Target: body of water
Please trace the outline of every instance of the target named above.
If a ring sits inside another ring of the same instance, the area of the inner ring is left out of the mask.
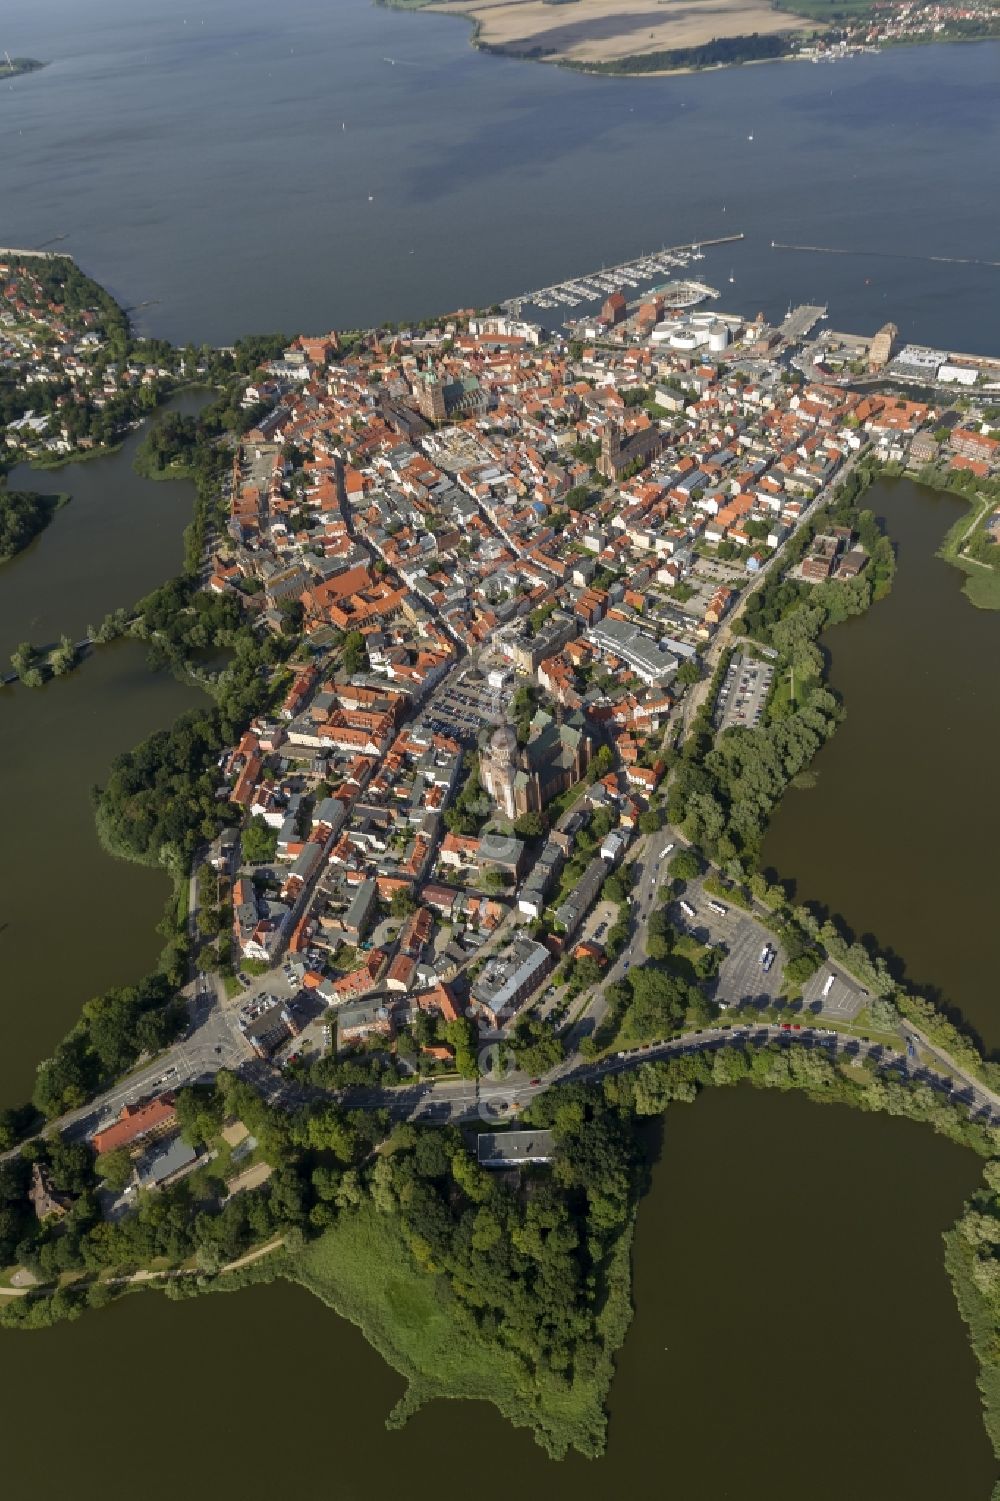
[[[554,1501],[603,1501],[618,1495],[830,1501],[905,1496],[911,1501],[985,1501],[993,1469],[978,1411],[974,1368],[943,1269],[940,1237],[979,1178],[976,1158],[914,1125],[742,1089],[710,1093],[694,1107],[668,1111],[663,1154],[640,1212],[635,1248],[636,1316],[626,1339],[612,1391],[608,1453],[600,1460],[551,1462],[524,1430],[514,1430],[488,1405],[433,1402],[397,1433],[382,1426],[404,1385],[355,1330],[298,1288],[282,1283],[180,1304],[146,1293],[52,1330],[0,1336],[0,1397],[11,1433],[38,1432],[37,1392],[43,1387],[60,1420],[61,1443],[45,1452],[45,1485],[84,1501],[103,1501],[109,1483],[104,1463],[83,1461],[115,1409],[114,1464],[121,1474],[139,1475],[150,1501],[174,1501],[179,1464],[161,1464],[149,1397],[124,1388],[125,1374],[154,1364],[161,1384],[184,1413],[176,1448],[187,1493],[198,1498],[221,1491],[248,1501],[326,1491],[352,1501],[384,1501],[404,1484],[417,1501],[440,1492],[444,1467],[459,1469],[479,1501],[545,1496]],[[260,1382],[284,1371],[297,1422],[284,1443],[259,1434]],[[8,1446],[5,1474],[16,1490],[35,1484],[38,1464],[30,1442]],[[208,1375],[192,1385],[190,1371],[208,1355]],[[167,1420],[161,1394],[155,1426]]]
[[[905,48],[828,65],[774,64],[662,79],[599,78],[475,52],[466,21],[376,7],[367,0],[285,0],[185,0],[184,6],[137,6],[129,0],[5,0],[2,42],[14,53],[48,59],[49,67],[3,88],[0,103],[4,148],[0,171],[5,240],[32,247],[61,234],[82,265],[136,311],[138,326],[174,339],[225,342],[252,330],[352,327],[483,304],[662,245],[744,230],[745,243],[710,254],[701,270],[724,291],[723,308],[780,315],[789,301],[830,302],[832,326],[867,331],[891,318],[906,336],[968,350],[1000,351],[1000,269],[930,263],[927,255],[1000,258],[1000,44]],[[792,254],[771,249],[771,240],[871,252],[843,257]]]
[[[85,1000],[111,985],[132,982],[151,969],[164,942],[155,929],[170,887],[167,874],[113,859],[101,849],[94,825],[89,789],[106,777],[112,759],[201,701],[202,694],[165,674],[148,671],[142,644],[125,641],[97,649],[74,673],[37,689],[10,686],[0,692],[0,759],[9,805],[4,827],[4,895],[0,917],[0,1018],[6,1037],[0,1052],[0,1102],[13,1104],[29,1095],[36,1066],[78,1017]],[[31,545],[0,569],[0,662],[20,640],[48,643],[65,631],[75,640],[114,607],[130,604],[175,572],[182,559],[182,532],[193,513],[194,487],[188,480],[151,482],[136,475],[131,465],[141,437],[137,431],[116,453],[51,472],[19,467],[9,477],[13,487],[71,491],[73,499]],[[191,392],[170,404],[180,411],[196,411],[208,398]]]
[[[891,318],[906,337],[966,350],[1000,351],[999,270],[928,262],[929,254],[996,259],[1000,173],[1000,45],[901,50],[832,66],[774,65],[670,79],[594,79],[474,52],[465,22],[377,8],[365,0],[195,0],[154,10],[123,0],[6,0],[2,45],[51,65],[0,90],[4,239],[17,246],[59,241],[130,308],[139,328],[178,340],[228,342],[247,331],[358,326],[488,302],[658,246],[745,230],[745,243],[709,254],[701,269],[735,310],[779,316],[790,301],[829,302],[832,325],[866,331]],[[324,1486],[353,1501],[437,1490],[456,1459],[482,1501],[542,1495],[599,1501],[616,1494],[791,1498],[984,1497],[992,1474],[969,1352],[942,1268],[940,1236],[978,1179],[976,1159],[912,1126],[740,1089],[674,1112],[636,1240],[636,1313],[612,1391],[608,1457],[555,1465],[489,1407],[434,1404],[397,1435],[381,1426],[403,1385],[354,1331],[297,1288],[280,1285],[180,1305],[145,1295],[52,1331],[0,1336],[0,1397],[11,1444],[4,1473],[22,1488],[69,1489],[82,1501],[106,1495],[109,1475],[137,1477],[151,1498],[219,1491],[254,1498]],[[767,849],[780,871],[904,953],[913,974],[937,981],[974,1018],[988,1010],[989,833],[988,747],[996,742],[996,697],[985,681],[997,620],[976,615],[932,550],[955,508],[901,488],[879,494],[902,551],[894,596],[832,637],[834,677],[850,716],[819,761],[819,790],[786,798]],[[90,994],[144,973],[155,959],[166,876],[109,860],[97,846],[87,792],[116,754],[197,700],[185,687],[147,673],[137,644],[121,642],[37,694],[18,688],[2,698],[0,753],[12,804],[5,831],[0,1098],[14,1102]],[[75,494],[37,544],[0,574],[0,659],[18,641],[74,633],[168,577],[179,558],[191,487],[143,484],[130,472],[134,438],[117,458],[12,481]],[[258,1434],[262,1385],[249,1372],[291,1375],[292,1435]],[[773,251],[771,240],[847,247],[847,257]],[[158,1463],[166,1422],[180,1435],[181,1465]],[[155,1366],[163,1398],[126,1375]],[[41,1389],[63,1442],[46,1446]],[[206,1350],[213,1353],[208,1382],[188,1379]],[[977,937],[958,943],[948,903]],[[116,1410],[110,1454],[93,1454]],[[963,695],[983,694],[978,719]]]
[[[945,533],[966,510],[966,502],[904,480],[878,482],[863,499],[882,518],[898,549],[898,569],[891,594],[861,618],[837,626],[823,639],[830,656],[830,681],[845,703],[848,717],[812,763],[817,785],[809,790],[789,789],[773,820],[764,846],[764,863],[795,883],[796,899],[821,903],[901,958],[912,983],[933,987],[977,1028],[990,1049],[1000,1046],[994,934],[999,889],[995,853],[1000,844],[1000,805],[995,794],[996,747],[1000,740],[1000,613],[975,609],[961,590],[965,575],[934,555]]]
[[[144,480],[134,472],[133,461],[144,431],[132,432],[117,453],[49,470],[19,464],[8,474],[9,489],[70,494],[70,503],[58,510],[44,533],[0,569],[0,662],[5,663],[16,645],[26,639],[39,646],[53,642],[64,632],[80,640],[89,624],[97,626],[108,610],[129,606],[179,570],[183,557],[183,530],[193,516],[194,488],[188,480]],[[211,397],[203,392],[188,392],[173,399],[164,410],[195,414]]]
[[[0,701],[0,762],[8,795],[3,837],[4,893],[0,911],[0,1020],[5,1036],[0,1052],[0,1105],[13,1105],[29,1097],[36,1067],[78,1018],[83,1004],[108,986],[133,982],[152,968],[165,940],[155,931],[170,889],[167,873],[111,858],[98,843],[90,797],[91,786],[104,780],[114,757],[204,700],[200,693],[165,674],[152,674],[145,665],[145,648],[137,642],[125,641],[101,648],[75,672],[40,689],[6,688]]]

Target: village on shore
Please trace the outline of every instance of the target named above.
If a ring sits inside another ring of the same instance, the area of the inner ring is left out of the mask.
[[[218,942],[203,945],[196,1001],[217,1001],[232,1037],[217,1067],[255,1056],[276,1065],[386,1051],[413,1077],[455,1072],[456,1054],[505,1039],[524,1016],[559,1031],[600,988],[620,897],[614,876],[636,841],[665,826],[661,784],[672,747],[706,702],[718,729],[758,726],[774,683],[765,648],[738,660],[722,684],[711,684],[741,604],[862,453],[917,468],[932,462],[985,479],[1000,470],[1000,442],[990,426],[1000,391],[1000,362],[899,344],[892,324],[867,337],[827,331],[822,308],[791,309],[784,323],[670,306],[655,293],[631,304],[615,289],[597,314],[554,334],[505,311],[455,314],[425,328],[347,336],[299,337],[246,381],[241,401],[255,424],[235,439],[221,498],[226,524],[209,537],[201,584],[236,601],[260,629],[296,638],[292,681],[276,712],[256,718],[219,759],[219,796],[233,816],[192,874],[192,922],[207,907]],[[69,443],[72,407],[126,386],[156,385],[171,367],[104,360],[96,377],[88,358],[104,341],[87,316],[30,300],[30,272],[4,268],[0,358],[68,378],[40,424],[9,423],[7,445]],[[195,1160],[173,1130],[172,1080],[99,1125],[96,1151],[154,1143],[154,1182]],[[792,572],[802,584],[858,578],[869,560],[857,536],[842,527],[817,534]]]
[[[300,670],[278,714],[252,724],[221,765],[231,801],[252,828],[270,831],[263,862],[248,867],[236,825],[212,856],[232,898],[234,947],[242,958],[272,968],[284,957],[299,1000],[268,994],[245,1001],[241,1025],[257,1052],[299,1057],[310,1018],[312,1047],[389,1043],[422,1012],[473,1017],[485,1038],[503,1034],[530,1000],[563,1017],[548,975],[559,963],[603,965],[602,922],[587,923],[605,880],[641,828],[655,828],[664,752],[704,693],[727,623],[747,590],[863,446],[888,459],[936,459],[986,475],[1000,461],[1000,442],[940,404],[840,384],[852,373],[914,375],[995,397],[1000,366],[903,347],[890,325],[868,340],[823,333],[809,341],[808,321],[792,313],[786,331],[733,316],[666,310],[657,298],[630,307],[619,290],[574,341],[505,315],[458,315],[428,329],[381,336],[345,353],[335,335],[299,339],[246,389],[245,401],[269,408],[233,453],[228,534],[209,563],[207,588],[238,593],[274,632],[293,617],[302,637]],[[818,537],[796,572],[805,581],[857,577],[867,559],[852,536]],[[733,716],[731,723],[757,723],[761,704]],[[788,377],[808,361],[809,382]],[[448,1048],[424,1048],[445,1065]]]

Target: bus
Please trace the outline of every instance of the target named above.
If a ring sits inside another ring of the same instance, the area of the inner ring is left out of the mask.
[[[710,910],[717,915],[724,918],[728,913],[728,909],[718,901],[713,900],[709,900],[707,904]]]
[[[823,999],[828,997],[832,989],[836,979],[835,975],[831,973],[828,976],[823,986],[821,994]]]
[[[696,915],[695,909],[685,900],[681,900],[679,903],[681,910],[688,919],[694,919]]]

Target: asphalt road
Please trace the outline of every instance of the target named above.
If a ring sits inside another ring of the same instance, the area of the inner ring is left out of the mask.
[[[715,1026],[694,1030],[668,1042],[642,1044],[594,1063],[582,1062],[577,1055],[571,1056],[544,1078],[533,1082],[516,1073],[504,1081],[478,1081],[447,1080],[388,1091],[353,1091],[346,1102],[357,1108],[385,1108],[393,1118],[445,1124],[482,1120],[487,1130],[499,1122],[512,1123],[533,1098],[552,1085],[569,1081],[592,1082],[651,1062],[703,1050],[713,1051],[723,1047],[779,1043],[789,1046],[809,1046],[857,1060],[870,1059],[882,1069],[905,1073],[967,1104],[972,1113],[984,1113],[1000,1121],[1000,1100],[981,1089],[972,1090],[944,1074],[918,1065],[907,1053],[807,1024],[796,1027],[762,1024]]]

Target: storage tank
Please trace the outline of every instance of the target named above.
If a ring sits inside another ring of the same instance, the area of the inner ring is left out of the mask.
[[[711,326],[709,333],[708,343],[710,351],[717,353],[726,349],[729,341],[729,331],[726,325],[718,323]]]

